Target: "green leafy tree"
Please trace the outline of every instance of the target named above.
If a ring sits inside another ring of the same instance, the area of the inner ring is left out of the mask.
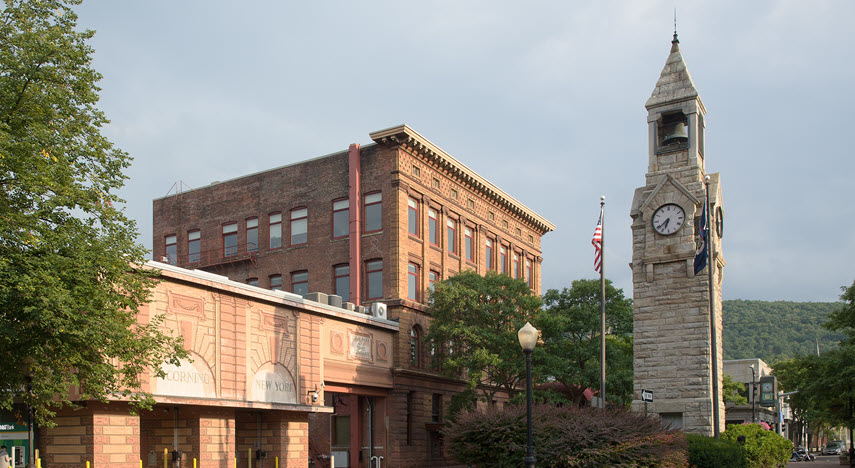
[[[0,251],[0,379],[0,406],[10,409],[15,398],[31,406],[38,422],[48,425],[55,409],[70,403],[70,389],[75,389],[79,399],[103,399],[119,393],[146,404],[151,400],[138,393],[141,375],[150,367],[157,369],[164,360],[184,355],[179,341],[158,332],[159,319],[137,323],[137,308],[148,299],[155,273],[133,269],[144,262],[145,249],[136,243],[137,227],[115,206],[122,202],[115,193],[126,181],[122,172],[131,163],[128,155],[118,149],[99,132],[108,121],[97,107],[100,75],[91,67],[92,49],[87,43],[94,31],[77,31],[77,17],[73,9],[81,0],[5,0],[0,20]]]
[[[747,403],[747,398],[739,393],[744,389],[743,384],[739,382],[735,382],[729,374],[725,374],[723,380],[723,385],[722,398],[724,403],[732,403],[736,405],[741,405]]]
[[[525,362],[516,332],[540,309],[541,301],[521,279],[513,279],[506,275],[489,272],[483,276],[471,271],[465,271],[445,280],[435,283],[435,289],[430,293],[429,313],[433,316],[427,336],[428,343],[433,343],[435,352],[441,354],[441,369],[451,375],[460,375],[466,380],[468,392],[464,395],[472,396],[479,392],[486,402],[492,401],[495,393],[501,390],[512,396],[516,395],[525,378]]]
[[[536,355],[538,372],[548,379],[563,383],[566,388],[598,390],[600,373],[600,280],[575,280],[569,289],[550,290],[543,296],[544,308],[538,315],[534,325],[542,331],[543,350]],[[611,282],[606,279],[606,397],[609,402],[624,406],[631,401],[633,380],[632,301],[624,297],[622,289],[615,289]],[[575,395],[575,403],[581,403],[581,392]]]

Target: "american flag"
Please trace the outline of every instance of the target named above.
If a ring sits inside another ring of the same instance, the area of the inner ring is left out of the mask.
[[[592,244],[595,249],[594,265],[595,271],[600,272],[601,267],[602,263],[602,224],[603,214],[602,209],[598,220],[592,240]]]

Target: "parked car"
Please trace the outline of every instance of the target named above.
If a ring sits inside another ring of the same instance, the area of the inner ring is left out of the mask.
[[[847,453],[847,449],[843,441],[831,441],[826,444],[822,450],[822,455],[839,455]]]

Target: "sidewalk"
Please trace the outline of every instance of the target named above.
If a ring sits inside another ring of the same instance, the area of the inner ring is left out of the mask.
[[[811,462],[791,462],[787,464],[787,468],[796,468],[800,467],[807,468],[848,468],[848,465],[840,465],[838,456],[817,456],[815,461]]]

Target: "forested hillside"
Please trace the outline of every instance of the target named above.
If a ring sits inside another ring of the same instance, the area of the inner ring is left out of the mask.
[[[760,358],[770,364],[799,355],[815,353],[818,339],[820,352],[834,348],[843,335],[831,332],[822,327],[831,311],[841,306],[839,303],[802,302],[735,300],[724,300],[723,305],[723,359],[735,359]]]

